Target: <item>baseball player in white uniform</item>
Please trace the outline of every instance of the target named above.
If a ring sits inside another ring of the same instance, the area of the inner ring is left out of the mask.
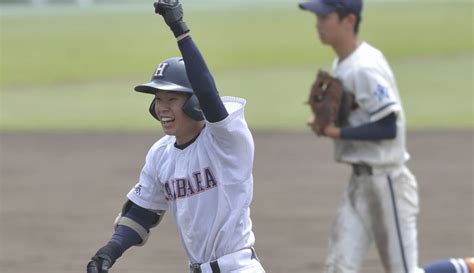
[[[155,12],[161,15],[176,37],[183,57],[170,58],[160,63],[154,72],[151,81],[135,87],[136,91],[155,95],[150,107],[150,112],[161,124],[166,135],[154,144],[149,151],[138,182],[127,195],[128,199],[116,221],[115,232],[111,240],[94,255],[87,266],[87,273],[106,273],[124,251],[134,245],[143,245],[148,237],[151,228],[157,225],[167,210],[172,215],[178,229],[182,243],[189,259],[189,273],[261,273],[265,272],[256,255],[254,247],[255,240],[250,217],[250,208],[253,192],[253,176],[254,142],[244,117],[245,99],[231,97],[219,97],[213,78],[204,60],[189,34],[189,29],[183,20],[182,5],[176,0],[161,0],[155,3]]]
[[[317,18],[317,30],[322,43],[331,46],[337,55],[332,67],[333,75],[341,80],[345,90],[354,94],[358,107],[349,114],[349,126],[342,128],[331,125],[325,129],[324,135],[333,139],[335,143],[335,160],[352,166],[352,173],[348,186],[345,191],[330,234],[328,255],[324,273],[354,273],[359,271],[364,258],[372,243],[375,243],[385,271],[389,273],[408,273],[423,272],[418,267],[417,234],[417,216],[419,211],[417,181],[405,164],[409,158],[406,148],[404,112],[393,73],[382,53],[368,43],[359,40],[357,35],[362,12],[362,0],[311,0],[299,4],[300,8],[315,13]]]

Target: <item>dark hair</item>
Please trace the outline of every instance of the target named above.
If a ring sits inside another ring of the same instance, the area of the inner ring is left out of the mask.
[[[344,19],[346,17],[351,14],[354,14],[356,17],[356,21],[354,27],[354,33],[356,33],[357,34],[359,30],[359,26],[362,19],[360,14],[356,14],[348,11],[338,10],[335,12],[337,13],[340,20]]]

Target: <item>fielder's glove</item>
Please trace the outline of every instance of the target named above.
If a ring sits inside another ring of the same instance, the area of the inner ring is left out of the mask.
[[[311,88],[309,96],[308,102],[314,115],[314,118],[312,122],[308,124],[317,135],[324,135],[324,130],[330,123],[340,127],[347,125],[347,119],[350,112],[357,107],[354,97],[351,93],[344,91],[342,83],[339,79],[332,77],[329,73],[319,69],[316,79]]]
[[[183,20],[183,9],[181,3],[177,0],[159,0],[154,3],[155,13],[160,14],[164,19],[166,23],[172,31],[175,37],[177,37],[190,31],[186,24]]]
[[[112,266],[115,263],[116,259],[120,257],[122,253],[119,246],[113,243],[109,242],[107,245],[99,249],[96,254],[92,257],[90,262],[87,265],[87,273],[108,273],[108,271]]]

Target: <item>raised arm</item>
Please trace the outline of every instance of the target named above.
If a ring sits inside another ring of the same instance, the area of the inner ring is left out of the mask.
[[[186,68],[187,75],[194,92],[198,99],[204,115],[209,122],[216,122],[222,120],[229,115],[219,95],[212,75],[208,68],[206,63],[199,50],[190,35],[190,31],[183,19],[183,11],[181,3],[177,0],[160,0],[154,3],[155,12],[163,16],[165,22],[170,28],[177,40]]]

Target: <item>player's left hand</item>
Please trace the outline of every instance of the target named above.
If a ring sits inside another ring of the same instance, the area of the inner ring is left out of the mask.
[[[181,3],[177,0],[159,0],[154,3],[155,12],[163,17],[165,22],[171,29],[175,37],[177,37],[189,32],[190,31],[186,24],[183,20],[183,9]]]
[[[324,130],[323,134],[328,137],[332,138],[333,139],[338,139],[340,138],[341,130],[338,126],[337,128],[334,124],[329,124]]]

